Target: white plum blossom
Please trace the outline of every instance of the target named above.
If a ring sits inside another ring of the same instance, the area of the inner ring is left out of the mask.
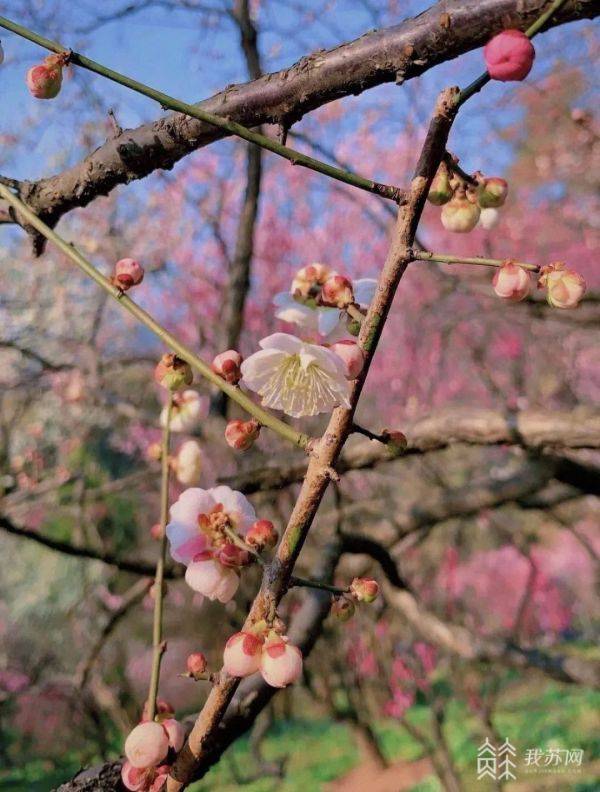
[[[297,325],[305,331],[318,332],[322,337],[330,338],[335,335],[336,339],[347,335],[345,324],[346,314],[335,307],[313,306],[296,300],[290,292],[282,292],[275,295],[273,302],[278,309],[275,316],[283,321]],[[375,293],[377,281],[369,278],[365,278],[352,281],[355,302],[363,309],[367,309]]]
[[[346,377],[345,365],[340,357],[324,347],[304,342],[295,336],[283,333],[275,333],[260,341],[261,350],[248,357],[242,364],[242,383],[249,389],[261,395],[263,406],[281,410],[292,417],[312,416],[327,411],[338,405],[349,407],[350,384]]]
[[[195,556],[226,542],[224,527],[232,529],[239,535],[243,536],[256,520],[256,515],[253,507],[243,494],[223,485],[206,490],[199,488],[190,488],[184,491],[170,509],[170,523],[165,527],[173,559],[184,564],[189,564]]]
[[[196,440],[187,440],[181,446],[174,460],[173,465],[176,476],[179,482],[187,486],[193,486],[199,483],[202,467],[202,451]]]
[[[196,429],[201,419],[207,415],[208,408],[206,399],[200,396],[196,391],[190,389],[177,393],[173,393],[173,403],[170,424],[170,428],[172,432],[190,432]],[[167,407],[165,406],[162,411],[160,417],[160,422],[161,426],[165,427],[167,412]]]

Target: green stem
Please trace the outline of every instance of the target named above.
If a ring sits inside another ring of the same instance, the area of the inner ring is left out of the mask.
[[[323,582],[308,579],[296,576],[292,576],[290,579],[290,587],[298,586],[299,587],[307,587],[327,591],[337,595],[347,594],[349,590],[348,588],[343,589]]]
[[[38,218],[36,214],[7,188],[0,184],[0,195],[34,228],[55,245],[83,271],[123,307],[127,311],[149,329],[180,357],[185,360],[206,379],[224,392],[263,425],[269,428],[284,438],[305,449],[310,440],[308,436],[297,431],[256,404],[237,387],[228,383],[212,371],[209,365],[200,358],[155,320],[152,316],[139,306],[98,271],[74,246],[63,239]]]
[[[206,111],[197,106],[179,100],[109,68],[40,35],[31,30],[8,19],[0,16],[0,26],[55,53],[68,53],[70,62],[102,76],[158,102],[161,106],[184,114],[216,127],[285,158],[293,164],[305,167],[347,184],[397,202],[403,193],[398,187],[382,184],[323,162],[288,147],[273,139],[245,127],[238,123]]]
[[[365,316],[364,315],[356,304],[350,304],[345,309],[347,313],[352,319],[360,324],[364,321]]]
[[[542,29],[545,24],[552,16],[567,0],[554,0],[550,5],[524,33],[531,39]],[[456,103],[456,107],[459,107],[467,101],[471,96],[480,91],[483,86],[488,83],[491,79],[488,72],[486,71],[459,93]]]
[[[161,537],[159,555],[157,562],[154,585],[153,650],[152,667],[148,698],[148,716],[151,721],[155,718],[161,663],[165,648],[162,638],[163,610],[164,595],[163,590],[167,541],[166,530],[168,519],[169,481],[170,474],[169,455],[170,433],[170,423],[173,401],[172,393],[169,392],[168,398],[166,419],[162,434],[161,465],[160,515]]]
[[[412,258],[419,261],[429,261],[452,264],[460,264],[479,265],[495,267],[501,267],[508,261],[530,272],[539,273],[540,266],[523,262],[515,261],[511,259],[498,259],[478,257],[465,257],[454,255],[438,253],[431,253],[426,251],[416,250],[412,250]]]

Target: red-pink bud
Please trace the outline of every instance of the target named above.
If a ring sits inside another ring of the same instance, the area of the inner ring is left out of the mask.
[[[223,659],[225,670],[229,675],[237,677],[246,677],[256,672],[259,668],[261,658],[262,646],[262,642],[258,637],[251,633],[247,632],[238,632],[229,638],[225,646]]]
[[[542,268],[538,283],[539,287],[547,287],[547,300],[550,306],[565,309],[577,307],[586,290],[586,284],[584,278],[573,270],[566,268],[565,262],[555,262]]]
[[[241,378],[241,366],[243,359],[239,352],[235,350],[228,350],[215,356],[211,366],[213,371],[231,384],[237,384]]]
[[[329,349],[341,358],[345,367],[345,374],[347,379],[352,380],[356,379],[362,371],[365,361],[364,354],[362,350],[355,341],[349,340],[341,340],[331,345]]]
[[[323,284],[321,294],[321,303],[326,306],[335,307],[342,309],[353,303],[354,299],[352,283],[348,277],[335,273],[327,278]]]
[[[62,69],[65,59],[64,55],[51,55],[45,58],[43,64],[37,65],[29,69],[26,76],[26,83],[30,92],[35,98],[44,99],[56,98],[61,88],[62,80]]]
[[[333,600],[330,613],[338,620],[342,622],[348,621],[355,614],[355,605],[349,598],[341,596]]]
[[[372,603],[377,597],[379,590],[378,584],[375,580],[367,578],[355,578],[350,585],[350,593],[358,602]]]
[[[144,275],[144,270],[137,260],[130,258],[125,258],[118,261],[115,265],[112,278],[112,282],[123,291],[126,291],[133,286],[137,285],[142,282]]]
[[[479,186],[477,196],[478,203],[481,208],[497,208],[502,206],[505,202],[508,192],[508,183],[503,179],[499,177],[490,177],[484,179]]]
[[[207,660],[204,654],[200,652],[196,652],[189,655],[186,661],[186,667],[188,672],[192,677],[197,678],[206,672],[207,668]]]
[[[155,523],[157,524],[152,525],[150,529],[150,534],[153,540],[161,540],[164,534],[164,529],[160,523]]]
[[[535,56],[535,49],[528,37],[521,30],[511,29],[502,32],[493,37],[484,47],[484,56],[487,70],[491,78],[501,81],[519,81],[524,79],[531,70]]]
[[[275,546],[278,540],[278,534],[272,522],[268,520],[262,519],[255,522],[248,531],[245,537],[246,543],[258,551]]]
[[[287,642],[287,638],[277,636],[267,640],[263,650],[260,662],[260,671],[265,681],[273,687],[282,688],[296,681],[302,673],[303,661],[300,650]]]
[[[125,741],[124,752],[131,765],[136,768],[145,768],[158,765],[167,755],[169,748],[169,736],[161,724],[154,721],[146,721],[139,724],[132,730]]]
[[[225,431],[225,438],[228,445],[237,450],[246,450],[250,448],[258,437],[260,432],[260,424],[255,420],[244,421],[237,419],[228,422]]]
[[[503,299],[516,302],[523,300],[529,295],[531,288],[531,280],[527,271],[509,261],[497,269],[492,281],[494,290],[497,295]]]
[[[168,353],[163,356],[155,368],[154,377],[156,382],[171,391],[179,390],[192,384],[193,380],[193,375],[192,370],[188,363],[173,353]]]
[[[232,543],[225,543],[218,551],[217,558],[223,566],[230,568],[244,566],[250,563],[251,557],[247,551]]]
[[[480,213],[480,207],[468,199],[464,192],[457,192],[451,200],[443,206],[441,213],[441,221],[444,227],[451,232],[460,233],[467,233],[474,229],[479,219]]]

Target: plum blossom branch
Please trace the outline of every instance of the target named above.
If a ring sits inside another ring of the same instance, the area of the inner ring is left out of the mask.
[[[413,250],[412,253],[414,259],[418,261],[428,261],[452,264],[462,264],[488,266],[497,268],[501,267],[509,261],[513,264],[527,271],[535,273],[539,273],[541,269],[539,265],[516,261],[509,259],[499,259],[479,257],[462,257],[457,255],[431,252],[420,250]]]
[[[152,667],[148,698],[148,704],[149,720],[153,720],[156,714],[156,705],[160,675],[160,669],[165,647],[162,636],[164,592],[164,579],[167,543],[166,528],[168,520],[169,484],[170,476],[169,452],[170,444],[170,422],[173,403],[172,391],[168,391],[166,418],[162,433],[160,507],[160,544],[154,583],[153,643]]]
[[[136,80],[109,68],[40,35],[4,17],[0,17],[0,26],[50,51],[68,57],[68,63],[77,65],[145,96],[159,103],[162,108],[176,111],[216,127],[278,155],[295,165],[302,166],[347,184],[397,202],[402,199],[403,191],[397,187],[379,183],[321,161],[283,145],[278,141],[221,116],[213,114],[196,105],[189,104],[150,87]]]
[[[237,387],[227,382],[212,371],[211,367],[162,326],[149,314],[129,298],[121,289],[114,285],[104,276],[71,244],[67,242],[40,220],[30,208],[7,188],[0,184],[0,194],[24,220],[24,224],[32,226],[47,239],[52,242],[87,275],[91,278],[125,309],[155,334],[179,356],[206,379],[226,393],[229,397],[257,419],[259,423],[271,429],[284,438],[303,448],[308,447],[309,436],[299,432],[259,406]]]

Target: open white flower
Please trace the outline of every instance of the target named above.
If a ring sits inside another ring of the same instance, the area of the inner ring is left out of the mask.
[[[288,292],[281,292],[274,296],[274,305],[279,309],[275,316],[283,321],[295,324],[305,330],[318,332],[321,336],[330,338],[334,334],[340,338],[347,334],[345,323],[345,313],[336,308],[310,305],[297,300]],[[355,300],[361,308],[367,309],[373,298],[377,282],[373,279],[366,278],[353,281],[353,289]]]
[[[263,405],[274,409],[278,409],[293,417],[310,416],[329,411],[336,405],[349,406],[350,385],[345,376],[345,369],[342,360],[327,348],[304,342],[294,336],[283,333],[275,333],[260,341],[261,350],[248,357],[241,366],[243,385],[261,396]]]

